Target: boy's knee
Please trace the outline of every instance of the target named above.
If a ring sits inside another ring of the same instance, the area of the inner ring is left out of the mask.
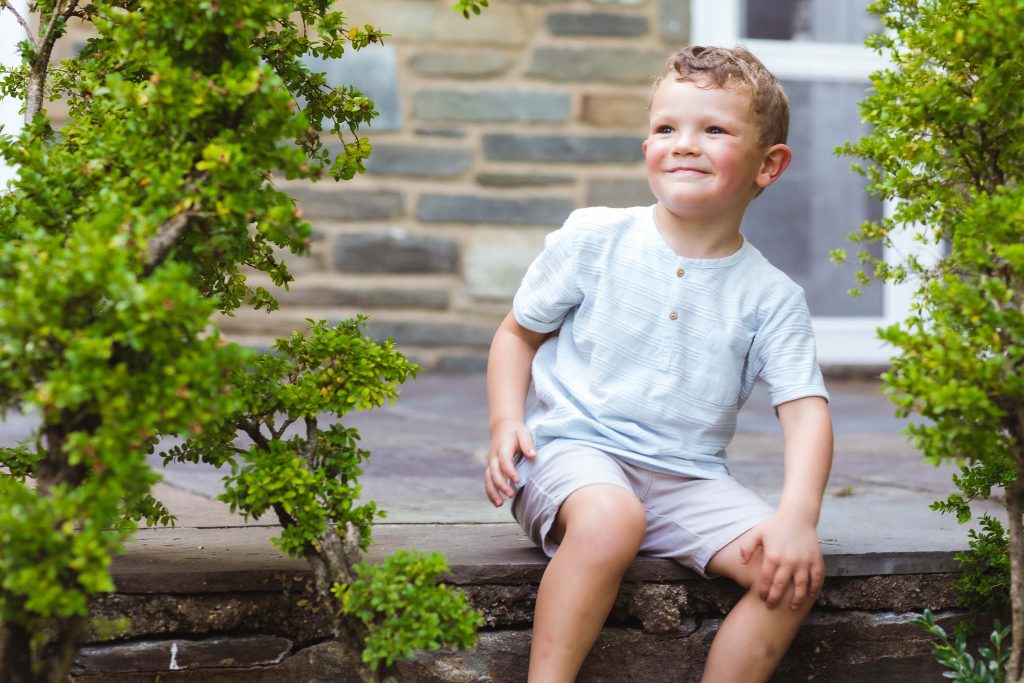
[[[594,552],[600,552],[602,548],[612,552],[619,551],[635,554],[646,533],[647,525],[646,511],[633,494],[627,490],[613,485],[595,485],[580,489],[572,494],[563,504],[559,516],[564,535],[571,534],[578,539],[594,544]]]

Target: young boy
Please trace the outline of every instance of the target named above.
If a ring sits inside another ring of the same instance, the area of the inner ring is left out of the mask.
[[[656,206],[625,209],[595,208],[574,211],[562,228],[548,236],[543,253],[532,264],[492,343],[488,368],[491,444],[485,476],[485,492],[496,507],[513,495],[513,513],[531,539],[551,557],[538,591],[529,672],[531,683],[573,681],[610,611],[623,574],[639,552],[675,560],[704,576],[728,576],[749,590],[720,626],[706,664],[703,681],[767,681],[787,649],[822,586],[824,565],[815,530],[832,456],[831,422],[803,291],[746,242],[739,229],[748,203],[780,177],[792,158],[787,146],[788,102],[779,82],[747,50],[691,47],[673,55],[654,88],[643,155]],[[785,484],[775,510],[731,477],[723,460],[741,407],[759,377],[769,388],[785,437]],[[531,379],[536,396],[523,416]]]

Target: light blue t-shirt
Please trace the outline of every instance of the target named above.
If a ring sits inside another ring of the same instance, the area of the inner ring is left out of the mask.
[[[811,320],[802,289],[746,241],[736,253],[720,259],[691,259],[678,256],[663,239],[654,222],[654,207],[615,209],[600,207],[573,211],[562,228],[547,236],[544,249],[528,270],[512,304],[515,318],[523,326],[536,332],[559,332],[541,344],[531,368],[534,392],[525,417],[541,454],[574,442],[591,445],[648,469],[701,478],[729,478],[724,451],[735,433],[737,414],[759,377],[770,389],[773,405],[808,396],[828,397],[818,364]],[[524,482],[531,464],[524,463]]]

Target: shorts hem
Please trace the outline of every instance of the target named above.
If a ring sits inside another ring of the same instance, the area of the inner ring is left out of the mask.
[[[771,517],[775,511],[771,511],[754,516],[732,525],[704,542],[698,554],[693,557],[694,565],[701,567],[697,571],[702,577],[711,579],[718,578],[719,575],[707,572],[707,566],[715,555],[741,536]]]
[[[534,494],[542,495],[548,501],[544,509],[553,509],[552,513],[546,516],[541,523],[536,539],[532,537],[530,530],[525,527],[522,521],[518,520],[513,512],[514,518],[533,543],[543,551],[547,557],[552,558],[560,544],[550,539],[550,532],[559,511],[564,502],[574,493],[584,488],[595,485],[615,485],[633,494],[631,489],[619,482],[610,481],[603,479],[594,479],[587,481],[576,482],[576,486],[559,499],[550,495],[547,490],[533,482]],[[519,495],[526,490],[524,486]]]

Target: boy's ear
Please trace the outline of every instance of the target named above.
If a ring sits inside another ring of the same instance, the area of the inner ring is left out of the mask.
[[[768,148],[761,166],[758,172],[756,183],[761,189],[765,188],[772,184],[781,176],[792,160],[792,151],[786,144],[776,144]]]

